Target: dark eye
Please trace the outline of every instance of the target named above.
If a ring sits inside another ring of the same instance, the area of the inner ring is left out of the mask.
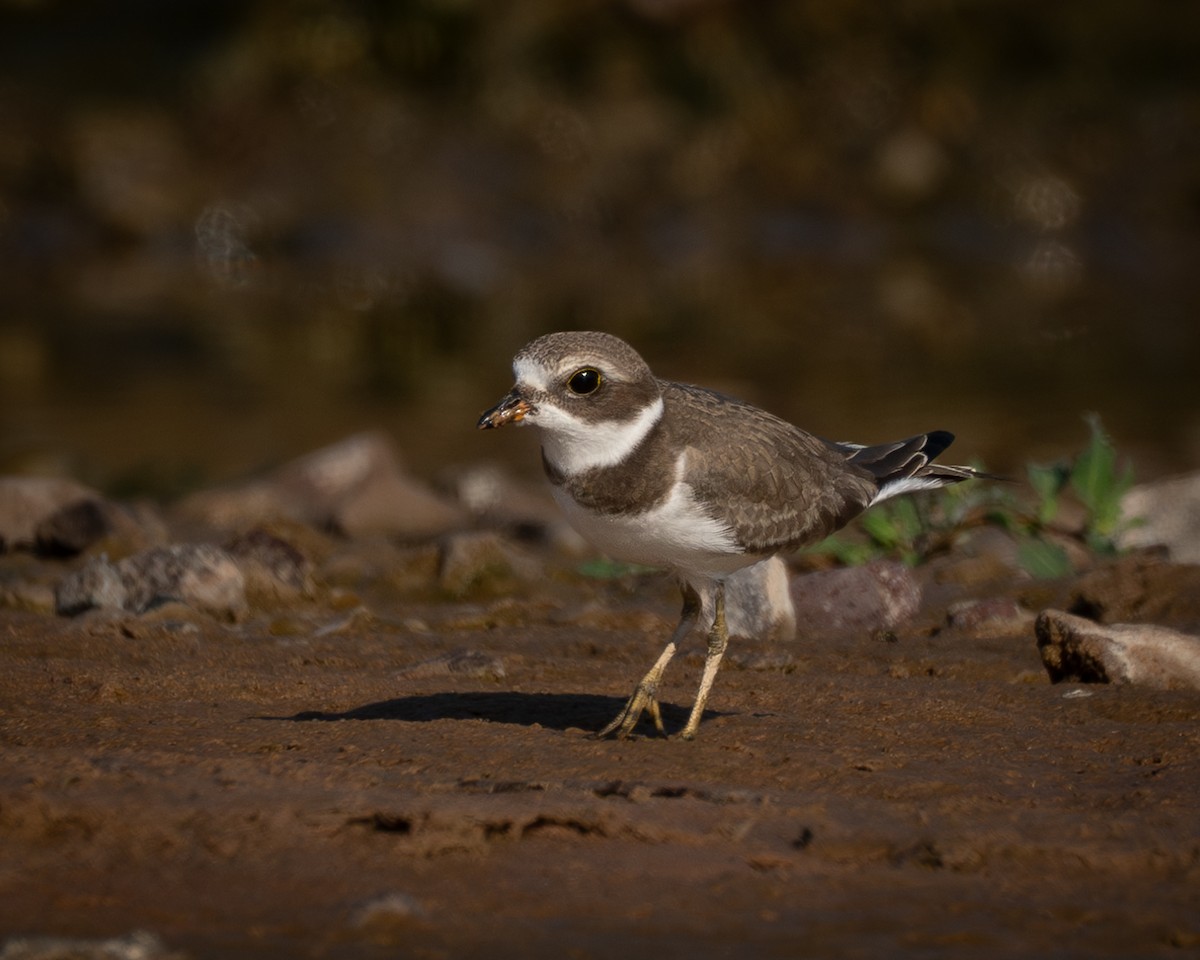
[[[585,395],[593,393],[600,386],[601,380],[601,373],[593,368],[582,368],[571,375],[567,383],[568,388],[577,395]]]

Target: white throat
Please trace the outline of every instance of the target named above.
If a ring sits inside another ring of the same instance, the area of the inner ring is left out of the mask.
[[[616,465],[634,451],[663,417],[663,399],[659,397],[643,407],[632,420],[587,422],[561,407],[550,404],[540,404],[536,415],[527,421],[541,430],[544,455],[551,465],[566,476],[574,476],[592,469]]]

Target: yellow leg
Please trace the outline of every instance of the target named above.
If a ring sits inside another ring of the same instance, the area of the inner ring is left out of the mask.
[[[682,584],[683,604],[680,620],[673,633],[672,637],[655,663],[637,685],[632,695],[623,708],[613,720],[595,735],[599,738],[615,735],[622,739],[629,736],[645,711],[649,711],[658,734],[666,736],[656,695],[663,673],[676,651],[679,644],[695,625],[701,612],[701,601],[695,590],[690,585]]]
[[[709,694],[728,644],[728,636],[725,619],[724,600],[724,582],[718,582],[715,587],[714,604],[714,620],[708,635],[706,657],[702,676],[697,695],[688,720],[681,737],[688,740],[693,739],[698,729]]]

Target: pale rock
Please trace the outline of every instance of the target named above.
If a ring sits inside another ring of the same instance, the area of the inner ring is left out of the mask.
[[[921,586],[909,568],[897,562],[878,560],[860,566],[817,571],[792,578],[791,589],[797,623],[803,624],[805,631],[828,633],[889,629],[899,626],[914,615],[920,607],[922,592]]]
[[[1177,562],[1200,563],[1200,472],[1132,487],[1123,497],[1121,507],[1126,525],[1118,537],[1119,548],[1127,550],[1158,546],[1166,547],[1171,558]]]
[[[1200,638],[1156,625],[1128,624],[1102,624],[1057,610],[1045,610],[1039,616],[1035,626],[1039,653],[1052,682],[1093,682],[1142,685],[1164,689],[1200,689]]]
[[[752,566],[741,569],[727,578],[725,600],[727,629],[730,636],[786,641],[794,639],[796,634],[796,620],[795,605],[789,585],[789,573],[785,561],[776,555]],[[702,619],[709,620],[712,614],[707,608]]]

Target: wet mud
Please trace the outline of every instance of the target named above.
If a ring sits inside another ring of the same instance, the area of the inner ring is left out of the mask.
[[[550,581],[489,599],[401,601],[396,594],[324,597],[229,624],[172,603],[141,616],[101,611],[70,619],[12,610],[0,612],[0,932],[104,939],[144,928],[187,957],[556,956],[940,956],[1177,957],[1200,951],[1200,697],[1195,692],[1048,681],[1029,616],[947,616],[951,605],[978,596],[1000,611],[1077,605],[1100,589],[1118,614],[1152,611],[1164,625],[1195,629],[1198,568],[1124,560],[1057,583],[956,584],[936,568],[919,568],[927,602],[896,631],[824,633],[809,623],[793,643],[735,640],[695,742],[656,738],[647,722],[628,742],[590,738],[616,712],[669,633],[678,602],[669,582],[654,575],[599,581]],[[682,728],[702,663],[699,639],[669,670],[662,696],[668,730]]]

